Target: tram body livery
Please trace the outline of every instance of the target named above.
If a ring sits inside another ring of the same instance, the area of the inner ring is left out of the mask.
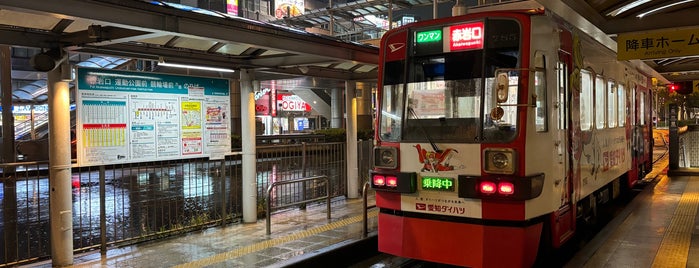
[[[597,206],[619,197],[651,169],[651,79],[631,62],[617,61],[615,52],[543,8],[510,10],[498,9],[482,12],[472,7],[469,14],[414,23],[387,32],[381,39],[378,102],[373,165],[370,175],[371,187],[376,190],[376,203],[380,210],[378,218],[378,247],[381,252],[409,258],[470,267],[529,267],[535,264],[537,256],[561,246],[574,235],[581,222],[594,218]]]

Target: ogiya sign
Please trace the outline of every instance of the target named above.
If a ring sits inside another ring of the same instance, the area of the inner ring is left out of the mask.
[[[647,32],[643,32],[623,33],[618,35],[617,44],[617,60],[646,59],[668,58],[699,55],[699,28],[694,28],[689,28]]]

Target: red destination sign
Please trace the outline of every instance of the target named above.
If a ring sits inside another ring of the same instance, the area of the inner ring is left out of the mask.
[[[477,49],[483,49],[484,31],[484,26],[483,22],[474,22],[471,23],[456,25],[449,27],[450,38],[449,43],[450,51],[462,50]]]

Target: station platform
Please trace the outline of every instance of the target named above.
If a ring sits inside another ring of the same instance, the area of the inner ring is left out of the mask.
[[[266,235],[266,219],[261,219],[254,223],[243,223],[211,228],[177,237],[164,239],[121,248],[110,249],[103,256],[100,252],[75,255],[74,267],[281,267],[292,266],[297,261],[337,247],[364,239],[363,222],[363,199],[336,198],[332,201],[331,219],[326,219],[325,203],[310,205],[304,210],[296,208],[273,214],[271,222],[271,235]],[[668,174],[668,155],[657,147],[656,160],[653,170],[645,179],[645,185],[627,206],[566,263],[565,267],[699,267],[699,217],[697,211],[699,204],[699,171],[690,169]],[[368,210],[367,231],[375,236],[377,209]],[[27,266],[34,267],[51,267],[51,260]],[[346,267],[350,265],[338,261],[336,267]],[[370,194],[368,204],[373,207],[374,201]],[[380,267],[393,267],[383,263]]]
[[[272,214],[271,221],[271,235],[266,235],[266,219],[260,219],[255,223],[230,224],[224,227],[214,227],[172,238],[166,238],[125,247],[109,249],[104,256],[98,252],[75,255],[73,267],[281,267],[325,250],[363,239],[363,198],[355,199],[336,198],[331,201],[331,219],[327,220],[326,203],[319,203],[307,206],[305,210],[295,208]],[[377,209],[372,209],[367,212],[367,230],[375,233],[377,224]],[[25,267],[52,267],[50,261],[33,264]],[[375,203],[373,197],[368,197],[368,204],[371,208]]]

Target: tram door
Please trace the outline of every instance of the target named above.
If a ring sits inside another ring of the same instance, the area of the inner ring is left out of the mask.
[[[555,163],[557,173],[562,178],[556,178],[561,180],[559,191],[560,193],[560,204],[552,219],[552,241],[553,246],[558,247],[573,236],[575,225],[575,207],[572,202],[573,186],[573,170],[571,166],[571,132],[569,131],[570,125],[571,111],[570,107],[571,103],[569,75],[570,74],[572,57],[571,54],[561,51],[555,69],[556,83],[556,87],[553,89],[555,93],[555,110],[557,119],[555,141],[557,156]]]

